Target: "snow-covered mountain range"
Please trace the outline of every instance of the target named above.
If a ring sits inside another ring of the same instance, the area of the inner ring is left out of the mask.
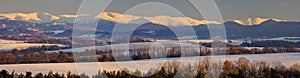
[[[75,15],[70,14],[56,15],[44,12],[33,12],[31,13],[10,13],[0,14],[0,19],[18,20],[36,22],[50,22],[54,21],[59,22],[64,22],[73,23],[74,19],[78,17],[89,17],[94,19],[98,19],[105,20],[117,23],[126,24],[141,24],[150,22],[151,23],[168,26],[196,26],[204,24],[221,24],[221,22],[210,20],[200,20],[189,17],[180,17],[160,16],[151,16],[153,17],[147,16],[138,16],[126,14],[117,13],[113,12],[103,12],[99,14],[96,16],[91,16],[87,14],[83,14]],[[258,25],[271,20],[277,22],[286,22],[289,20],[282,20],[274,18],[248,18],[244,19],[239,19],[233,20],[231,21],[242,25],[250,25],[248,26],[254,25]]]

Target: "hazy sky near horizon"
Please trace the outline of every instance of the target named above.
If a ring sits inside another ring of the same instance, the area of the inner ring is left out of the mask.
[[[217,4],[224,19],[225,20],[240,19],[252,17],[263,17],[274,18],[294,20],[300,20],[300,0],[214,0]],[[1,0],[0,3],[0,13],[8,13],[23,12],[27,13],[32,12],[46,12],[57,15],[64,14],[76,14],[77,10],[80,5],[82,1],[83,0]],[[192,18],[202,19],[200,13],[198,13],[196,9],[186,0],[151,0],[151,2],[161,2],[169,5],[174,7],[184,14],[185,16],[194,17]],[[122,13],[126,11],[130,8],[136,5],[141,3],[150,2],[149,0],[114,0],[112,4],[105,10],[107,11],[118,12]],[[139,10],[141,11],[149,13],[148,15],[152,15],[150,14],[156,10],[154,9],[161,9],[158,7],[154,7],[153,6],[152,11],[146,12],[150,9]]]

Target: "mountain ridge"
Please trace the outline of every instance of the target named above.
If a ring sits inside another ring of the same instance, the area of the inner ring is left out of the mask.
[[[100,13],[96,16],[91,16],[87,14],[82,14],[76,15],[68,14],[56,15],[45,12],[34,12],[30,13],[12,13],[0,14],[0,18],[2,19],[17,20],[23,21],[38,22],[51,22],[56,21],[72,23],[74,22],[75,18],[80,17],[90,17],[94,19],[99,19],[113,22],[117,23],[126,24],[141,24],[149,22],[156,24],[158,24],[168,26],[196,26],[204,24],[222,24],[221,22],[210,20],[200,20],[189,17],[180,17],[162,16],[164,15],[158,16],[138,16],[126,14],[122,14],[114,12],[104,12]],[[242,25],[246,25],[250,26],[257,25],[261,24],[269,20],[272,20],[278,22],[290,22],[287,20],[282,20],[275,18],[262,18],[258,17],[258,18],[236,19],[231,21]],[[224,21],[223,25],[225,23]]]

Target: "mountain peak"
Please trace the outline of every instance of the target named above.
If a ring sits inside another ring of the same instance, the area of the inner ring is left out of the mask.
[[[265,25],[277,23],[282,22],[287,22],[287,20],[281,20],[274,18],[267,20],[261,23],[260,25]]]
[[[277,22],[288,22],[288,20],[282,20],[275,18],[270,19],[273,20]]]
[[[119,13],[109,12],[104,12],[100,13],[97,17],[96,15],[96,18],[110,21],[124,24],[130,23],[132,20],[136,20],[141,18],[140,17],[131,15],[127,15],[123,14],[125,15]]]
[[[71,18],[76,18],[82,16],[90,16],[87,14],[81,14],[77,15],[69,14],[65,14],[63,15],[59,15],[60,17]]]
[[[235,20],[231,21],[241,25],[244,25],[244,22],[240,20]]]
[[[255,25],[259,25],[267,21],[271,21],[269,20],[276,22],[287,22],[287,20],[282,20],[274,18],[262,18],[258,17],[260,18],[250,18],[237,20],[233,20],[233,22],[243,25],[249,25],[250,26]]]
[[[48,21],[46,22],[54,20],[59,20],[61,18],[58,16],[56,16],[52,14],[45,12],[38,14],[38,16],[41,20],[42,21]]]
[[[0,14],[0,15],[4,20],[4,18],[10,20],[17,20],[28,21],[43,22],[47,22],[55,20],[59,20],[61,18],[58,16],[56,16],[52,14],[45,12],[34,12],[30,13],[10,13]]]
[[[155,23],[153,24],[158,24],[168,26],[196,26],[202,24],[220,24],[220,23],[216,21],[200,20],[194,19],[190,17],[179,17],[163,16],[164,15],[158,16],[136,16],[127,14],[123,14],[111,12],[104,12],[100,14],[99,14],[96,18],[102,19],[114,22],[125,24],[132,23],[136,23],[134,22],[140,21],[137,23],[141,23],[141,21]]]
[[[29,20],[37,21],[41,21],[41,20],[38,16],[39,13],[37,12],[33,12],[31,13],[12,13],[0,14],[0,16],[4,17],[10,20],[20,20],[31,21]]]

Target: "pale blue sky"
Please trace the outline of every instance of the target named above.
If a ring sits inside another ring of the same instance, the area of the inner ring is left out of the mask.
[[[252,17],[271,17],[283,19],[296,20],[300,20],[300,0],[215,0],[220,9],[221,13],[223,16],[224,20],[228,20],[245,18]],[[0,13],[21,12],[48,12],[54,14],[76,14],[77,10],[78,6],[79,7],[82,0],[1,0],[0,3]],[[186,0],[151,0],[152,1],[157,1],[165,3],[175,7],[176,8],[180,11],[187,16],[195,18],[201,19],[201,15],[197,12],[195,8],[192,7],[190,3],[189,2],[188,4]],[[110,7],[106,10],[108,11],[119,12],[125,12],[127,9],[144,2],[149,2],[150,0],[114,0],[114,3],[110,5]]]

